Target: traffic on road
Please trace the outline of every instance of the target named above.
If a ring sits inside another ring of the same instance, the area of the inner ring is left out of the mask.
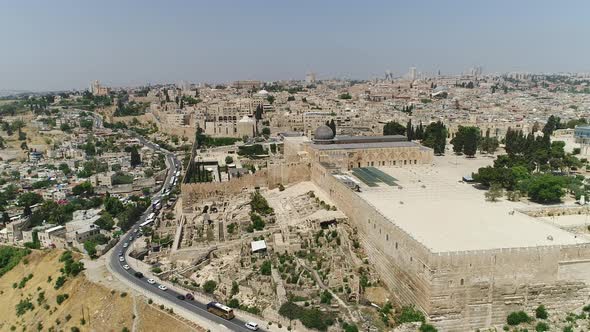
[[[146,140],[141,137],[137,137],[142,144],[154,150],[165,153],[169,171],[161,189],[152,198],[152,202],[135,225],[121,238],[111,252],[109,262],[112,269],[116,274],[144,290],[169,301],[178,307],[203,317],[215,323],[225,330],[240,331],[261,330],[256,323],[243,321],[234,317],[232,309],[223,305],[217,306],[218,302],[203,303],[195,299],[192,293],[181,293],[158,281],[154,278],[145,276],[142,272],[134,270],[126,261],[127,252],[130,247],[130,243],[141,235],[141,228],[154,222],[157,212],[161,207],[161,198],[170,193],[171,188],[179,181],[181,168],[180,164],[175,155]]]

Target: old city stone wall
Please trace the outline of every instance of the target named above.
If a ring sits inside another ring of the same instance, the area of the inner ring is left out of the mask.
[[[392,291],[399,302],[416,305],[429,313],[431,292],[429,267],[430,253],[426,248],[401,229],[389,221],[367,202],[331,175],[329,171],[319,164],[314,164],[312,171],[312,180],[330,196],[340,210],[348,216],[356,229],[371,262],[379,273],[382,280]]]
[[[430,318],[445,330],[470,330],[504,323],[507,315],[513,311],[525,309],[531,311],[541,304],[549,308],[567,311],[584,305],[589,295],[590,248],[586,246],[549,246],[524,248],[448,253],[435,255],[431,261],[432,274],[432,292]]]
[[[196,183],[192,184],[182,184],[181,189],[183,200],[183,208],[192,206],[200,200],[212,197],[236,195],[246,189],[252,189],[256,187],[267,187],[274,190],[279,184],[285,185],[310,180],[310,167],[308,163],[282,163],[271,165],[258,171],[254,174],[249,174],[236,179],[226,182]]]
[[[479,328],[505,324],[506,316],[511,312],[525,308],[530,311],[541,303],[551,309],[570,310],[583,305],[590,295],[590,246],[558,246],[446,253],[433,253],[382,215],[376,209],[331,175],[330,171],[316,163],[312,169],[312,180],[329,195],[357,229],[369,259],[380,274],[382,280],[402,304],[413,304],[425,312],[436,326],[445,331],[472,331]]]

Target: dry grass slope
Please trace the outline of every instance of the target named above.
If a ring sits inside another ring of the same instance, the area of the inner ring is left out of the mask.
[[[58,261],[62,251],[55,250],[47,252],[35,251],[28,256],[25,263],[21,263],[0,278],[0,331],[37,331],[42,325],[42,330],[69,331],[75,326],[82,331],[120,331],[125,328],[132,330],[134,319],[139,319],[137,326],[139,331],[195,331],[194,327],[188,325],[178,319],[147,304],[145,298],[137,298],[139,317],[134,318],[133,301],[131,294],[123,296],[121,292],[112,291],[105,287],[91,282],[82,274],[74,278],[69,277],[63,286],[57,290],[54,289],[55,281],[61,274],[60,269],[64,264]],[[17,316],[16,307],[20,301],[30,299],[34,309],[26,311],[23,315]],[[18,283],[30,274],[34,275],[22,288],[18,288]],[[68,294],[68,298],[60,304],[56,303],[59,294]],[[52,281],[47,282],[50,276]],[[44,296],[42,301],[41,292]],[[13,288],[15,282],[17,287]]]

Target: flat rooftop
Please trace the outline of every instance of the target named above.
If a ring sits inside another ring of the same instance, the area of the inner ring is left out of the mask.
[[[434,165],[414,165],[407,167],[378,167],[379,170],[396,179],[394,187],[383,182],[371,187],[361,182],[361,191],[359,195],[373,206],[391,221],[435,253],[494,249],[560,245],[570,245],[590,242],[590,238],[568,232],[545,220],[527,216],[513,210],[532,206],[524,203],[518,203],[501,200],[497,202],[489,202],[485,200],[484,191],[476,188],[471,184],[459,182],[463,176],[491,163],[493,159],[487,158],[466,159],[462,157],[435,157]]]

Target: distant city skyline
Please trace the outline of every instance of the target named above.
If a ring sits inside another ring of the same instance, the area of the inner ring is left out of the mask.
[[[0,32],[4,49],[0,55],[0,90],[27,90],[36,91],[86,89],[94,79],[108,86],[134,86],[148,83],[203,82],[228,82],[233,80],[252,79],[266,81],[288,79],[306,80],[306,73],[313,72],[317,79],[336,78],[370,79],[384,76],[387,70],[395,76],[407,75],[410,67],[416,67],[417,72],[452,74],[467,72],[471,67],[482,66],[484,73],[517,71],[530,72],[590,72],[590,45],[586,42],[590,26],[590,3],[586,1],[553,2],[549,1],[499,1],[486,3],[469,1],[414,1],[410,3],[387,1],[299,1],[295,2],[243,1],[112,1],[75,3],[60,1],[38,1],[12,1],[0,10]]]

